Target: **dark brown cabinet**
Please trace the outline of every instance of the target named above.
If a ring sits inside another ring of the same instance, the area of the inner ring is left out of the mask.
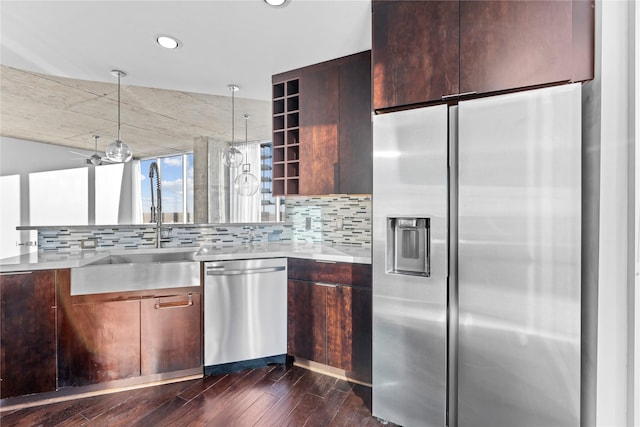
[[[58,328],[58,383],[60,387],[79,386],[180,371],[191,369],[200,369],[202,365],[202,331],[200,287],[165,290],[70,296],[70,280],[60,282],[58,287],[59,303]]]
[[[327,298],[326,287],[308,282],[288,279],[288,322],[287,351],[290,355],[321,363],[326,363],[327,353],[326,344],[327,318]]]
[[[327,263],[289,258],[288,303],[288,353],[295,357],[312,361],[343,370],[350,376],[362,381],[371,381],[371,266],[362,264],[338,263]]]
[[[371,53],[368,51],[356,56],[355,60],[346,62],[340,66],[339,88],[338,165],[338,182],[337,193],[350,194],[371,194],[373,178],[372,172],[373,156],[371,109]]]
[[[589,80],[593,78],[594,0],[557,1],[553,0],[508,0],[416,1],[406,2],[373,0],[373,38],[372,55],[374,82],[373,97],[375,110],[440,101],[462,94],[483,94],[564,82]]]
[[[484,93],[572,80],[572,1],[556,1],[534,0],[532,1],[460,1],[460,93],[473,92]]]
[[[4,274],[0,275],[0,346],[1,350],[0,369],[0,398],[4,398],[56,390],[56,299],[55,295],[57,270],[45,270],[32,272]]]
[[[92,296],[75,301],[70,294],[70,279],[58,283],[59,304],[58,327],[59,342],[58,351],[58,387],[81,386],[140,376],[140,300],[114,300],[110,294]]]
[[[344,370],[348,372],[359,372],[364,380],[370,379],[371,367],[371,290],[358,288],[349,286],[336,286],[327,289],[327,364]]]
[[[442,96],[459,92],[459,56],[458,52],[459,36],[459,2],[454,0],[432,1],[379,1],[373,0],[373,11],[372,66],[373,74],[373,108],[377,110],[390,107],[415,104],[435,100],[440,100]]]
[[[320,195],[340,193],[347,194],[371,194],[372,185],[371,77],[371,58],[370,51],[360,53],[291,71],[273,76],[273,195]]]
[[[300,78],[301,91],[300,96],[300,185],[298,195],[316,195],[336,193],[335,169],[338,164],[338,132],[339,116],[338,112],[339,96],[339,67],[324,67],[317,69],[307,69]]]
[[[141,300],[141,375],[148,375],[197,368],[202,366],[202,355],[201,344],[202,340],[201,313],[201,296],[198,292],[182,295],[145,299]]]

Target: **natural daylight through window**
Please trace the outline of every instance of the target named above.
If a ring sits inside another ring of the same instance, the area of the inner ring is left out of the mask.
[[[148,223],[151,219],[151,191],[153,186],[153,197],[155,206],[157,207],[156,177],[150,184],[149,169],[151,163],[156,162],[160,170],[162,202],[162,223],[193,223],[193,153],[140,160],[140,193],[142,201],[143,222]]]

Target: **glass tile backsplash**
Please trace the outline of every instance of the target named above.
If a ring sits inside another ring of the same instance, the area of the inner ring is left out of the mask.
[[[195,225],[167,225],[166,231],[163,231],[162,247],[198,247],[208,245],[233,245],[251,243],[255,244],[275,242],[317,243],[371,247],[371,197],[367,195],[334,195],[313,197],[288,197],[285,201],[284,223],[255,224]],[[49,227],[38,229],[38,243],[40,251],[82,251],[82,243],[88,240],[95,241],[96,249],[121,249],[154,248],[156,236],[155,227],[151,224],[120,226],[99,226]]]

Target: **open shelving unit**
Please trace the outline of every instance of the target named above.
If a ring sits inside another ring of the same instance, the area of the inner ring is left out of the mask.
[[[299,117],[299,106],[300,102],[299,79],[293,79],[273,84],[273,101],[272,105],[273,119],[273,143],[272,162],[273,196],[298,194],[299,190],[300,154],[299,146],[300,142]]]

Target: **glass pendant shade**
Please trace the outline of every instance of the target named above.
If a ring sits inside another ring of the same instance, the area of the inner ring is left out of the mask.
[[[257,178],[250,171],[250,164],[243,164],[243,172],[235,178],[234,183],[234,188],[237,193],[242,196],[251,196],[255,194],[259,188],[259,184]]]
[[[95,154],[94,154],[90,157],[90,161],[92,165],[96,166],[101,165],[102,161],[101,157],[99,155]]]
[[[132,159],[132,151],[128,145],[120,140],[116,140],[108,145],[105,151],[106,157],[110,160],[116,162],[126,162]]]
[[[223,159],[226,166],[230,167],[235,168],[239,167],[242,163],[243,159],[242,153],[234,146],[230,146],[230,148],[223,153]]]
[[[118,118],[117,139],[111,143],[106,147],[105,154],[108,160],[115,162],[126,162],[131,160],[133,154],[131,148],[126,143],[122,142],[120,134],[121,130],[120,113],[120,78],[127,75],[124,72],[119,70],[112,70],[112,74],[118,77],[118,113],[117,120]]]

